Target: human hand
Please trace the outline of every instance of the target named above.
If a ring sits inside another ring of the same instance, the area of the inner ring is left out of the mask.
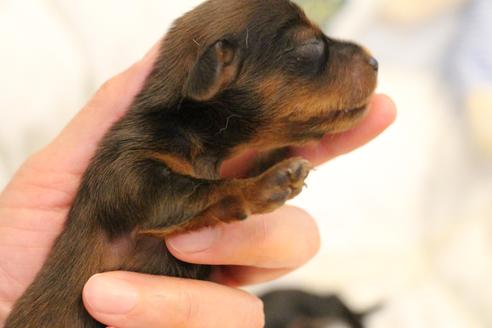
[[[301,210],[287,206],[271,214],[254,216],[242,222],[217,227],[170,238],[166,242],[171,252],[183,261],[218,265],[212,276],[212,282],[207,282],[123,272],[100,273],[91,278],[84,289],[83,298],[89,312],[100,321],[119,328],[144,327],[261,327],[263,322],[261,302],[253,296],[233,287],[270,280],[290,272],[303,264],[315,254],[319,246],[318,230],[312,218]],[[121,74],[106,83],[53,142],[25,162],[0,196],[0,325],[4,322],[14,303],[32,281],[44,262],[55,239],[60,233],[84,171],[96,149],[98,142],[113,123],[123,115],[140,89],[154,62],[157,52],[156,46],[146,57]],[[373,98],[368,115],[356,129],[334,136],[330,136],[318,144],[295,151],[318,164],[361,146],[382,132],[395,119],[395,106],[386,96],[379,95]],[[230,161],[225,165],[224,174],[233,175],[244,168],[243,159]]]

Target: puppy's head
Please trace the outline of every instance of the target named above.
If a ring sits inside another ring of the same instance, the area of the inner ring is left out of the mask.
[[[175,95],[176,99],[166,100],[200,104],[210,104],[211,110],[226,103],[232,121],[246,121],[253,125],[249,145],[267,148],[303,143],[321,137],[327,133],[339,132],[351,128],[363,115],[369,99],[375,88],[377,79],[377,62],[362,48],[352,43],[338,41],[330,38],[308,19],[300,8],[288,0],[209,0],[178,20],[163,42],[163,50],[158,65],[163,65],[151,79],[167,80],[167,84],[155,83],[154,94]]]

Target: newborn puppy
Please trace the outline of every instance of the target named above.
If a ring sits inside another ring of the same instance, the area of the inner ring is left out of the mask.
[[[377,62],[356,44],[333,40],[323,34],[296,5],[286,0],[210,0],[178,19],[163,41],[159,56],[142,90],[127,113],[107,132],[84,175],[64,228],[41,271],[14,307],[6,323],[6,328],[103,327],[88,315],[83,306],[81,295],[84,284],[95,273],[113,270],[123,270],[207,280],[210,267],[180,262],[171,255],[161,239],[172,234],[222,223],[245,219],[252,214],[272,211],[300,192],[311,166],[305,159],[289,157],[288,146],[299,145],[321,138],[327,133],[339,132],[353,127],[365,113],[368,100],[376,85]],[[240,179],[222,179],[218,172],[223,161],[253,147],[264,154],[247,177]]]
[[[376,308],[363,313],[354,313],[337,295],[317,295],[300,290],[290,289],[285,290],[277,290],[264,294],[261,298],[264,304],[265,317],[266,321],[265,328],[317,328],[340,327],[340,324],[344,324],[343,327],[358,328],[366,327],[363,323],[364,317],[373,312]]]

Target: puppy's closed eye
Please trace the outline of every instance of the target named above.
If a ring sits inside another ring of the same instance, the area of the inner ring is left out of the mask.
[[[321,72],[327,59],[327,53],[326,44],[321,40],[317,39],[313,39],[296,46],[290,50],[287,54],[289,56],[288,61],[288,69],[293,73],[305,75],[314,75]]]

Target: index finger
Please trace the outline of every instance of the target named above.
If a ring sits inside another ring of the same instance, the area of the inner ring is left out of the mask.
[[[393,101],[386,95],[381,94],[374,96],[369,106],[367,115],[357,127],[351,130],[338,134],[325,136],[321,142],[316,145],[294,149],[294,156],[301,156],[307,158],[315,165],[319,165],[338,156],[348,153],[368,143],[379,135],[389,126],[393,123],[396,118],[396,107]]]
[[[380,94],[374,96],[369,106],[367,116],[354,129],[338,134],[325,136],[321,142],[300,148],[293,149],[292,156],[301,156],[307,159],[315,165],[319,165],[331,159],[354,150],[362,146],[375,138],[394,122],[396,115],[396,106],[388,96]],[[253,158],[258,154],[253,150],[245,153],[224,163],[222,170],[222,175],[227,176],[243,176],[251,166]]]

